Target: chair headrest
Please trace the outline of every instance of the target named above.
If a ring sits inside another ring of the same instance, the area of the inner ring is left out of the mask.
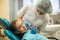
[[[4,32],[8,37],[9,38],[12,40],[20,40],[20,37],[19,37],[9,30],[4,30]]]
[[[4,25],[4,28],[9,29],[10,28],[10,24],[8,20],[4,18],[0,18],[0,22]]]

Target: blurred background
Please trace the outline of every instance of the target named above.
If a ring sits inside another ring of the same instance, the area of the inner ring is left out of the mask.
[[[6,18],[10,21],[14,20],[16,17],[17,12],[20,8],[29,4],[34,4],[36,0],[0,0],[0,17],[2,17]],[[53,7],[53,11],[54,13],[51,14],[57,14],[54,12],[56,12],[60,11],[60,0],[51,0],[52,5]]]
[[[24,6],[28,5],[29,4],[33,4],[37,1],[35,0],[0,0],[0,18],[3,17],[1,18],[5,18],[9,20],[10,21],[11,21],[17,18],[17,14],[16,16],[18,10],[19,10]],[[60,0],[51,0],[52,5],[53,7],[53,11],[50,15],[53,21],[53,24],[60,24]],[[7,37],[6,38],[2,39],[4,38],[0,38],[0,40],[9,40]],[[4,30],[0,30],[0,34],[2,34],[2,31]]]

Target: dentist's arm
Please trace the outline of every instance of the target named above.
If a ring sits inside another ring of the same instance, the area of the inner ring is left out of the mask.
[[[23,7],[17,12],[17,17],[19,18],[16,18],[22,20],[22,19],[28,8],[28,6],[25,6]]]

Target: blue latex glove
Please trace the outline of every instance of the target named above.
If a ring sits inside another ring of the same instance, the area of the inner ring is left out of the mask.
[[[31,24],[27,21],[24,21],[23,24],[28,28],[30,28]]]
[[[37,27],[33,27],[32,29],[31,27],[31,32],[32,34],[36,34],[38,30],[37,31]]]
[[[28,29],[32,26],[31,25],[28,21],[25,21],[23,22]],[[37,27],[33,27],[32,29],[31,27],[31,33],[34,34],[37,32]]]

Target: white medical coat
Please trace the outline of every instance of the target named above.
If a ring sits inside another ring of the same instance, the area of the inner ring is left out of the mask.
[[[30,6],[25,6],[18,11],[18,16],[23,18],[23,21],[28,21],[34,26],[30,26],[32,27],[35,26],[40,28],[41,30],[42,31],[43,31],[48,22],[49,19],[47,14],[43,15],[38,15],[35,11],[35,7],[32,5],[28,5]]]

